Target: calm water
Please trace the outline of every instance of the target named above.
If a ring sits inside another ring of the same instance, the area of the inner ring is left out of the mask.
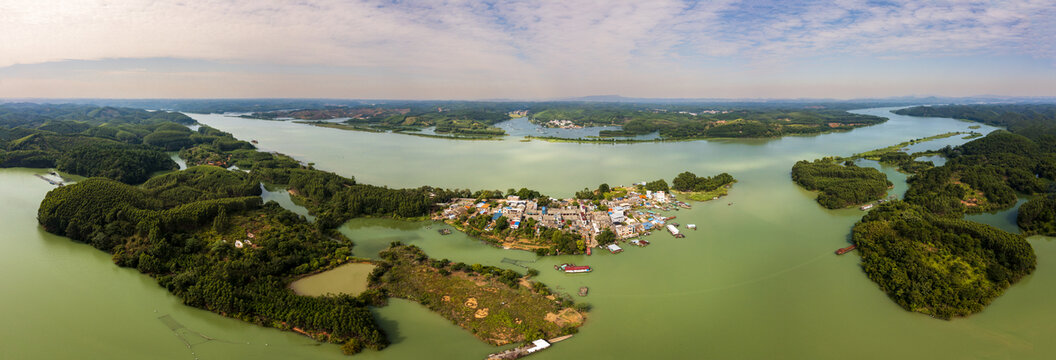
[[[258,121],[211,115],[193,115],[197,120],[245,139],[258,139],[262,150],[283,152],[362,182],[395,186],[437,186],[499,189],[529,187],[560,197],[599,183],[621,184],[674,176],[687,169],[703,176],[727,171],[740,180],[728,197],[674,213],[681,223],[696,223],[699,229],[678,240],[659,232],[647,238],[654,244],[645,248],[629,247],[623,254],[540,258],[526,252],[497,250],[457,232],[443,237],[436,232],[440,224],[360,218],[342,226],[341,231],[356,242],[355,256],[372,257],[393,240],[418,245],[433,257],[499,266],[504,257],[534,261],[543,282],[567,292],[589,285],[593,312],[579,335],[531,358],[535,359],[606,358],[625,359],[656,358],[928,359],[937,358],[1046,359],[1056,352],[1056,308],[1047,304],[1056,293],[1056,245],[1048,238],[1030,238],[1038,254],[1038,270],[993,303],[986,311],[966,319],[943,321],[901,310],[861,273],[856,255],[834,256],[831,251],[846,245],[850,229],[863,213],[857,209],[825,210],[788,179],[793,162],[828,155],[846,155],[950,131],[965,131],[973,124],[949,119],[907,118],[874,108],[860,112],[891,117],[888,123],[843,133],[765,140],[736,140],[609,145],[506,141],[459,141],[327,129],[282,122]],[[144,275],[114,266],[106,254],[38,230],[34,211],[50,186],[27,170],[0,170],[0,196],[7,205],[1,210],[6,231],[0,237],[0,262],[8,274],[0,283],[11,295],[0,300],[8,312],[0,358],[192,359],[191,350],[201,359],[341,358],[335,345],[314,346],[307,338],[251,325],[186,307]],[[388,350],[360,355],[367,359],[475,359],[495,350],[439,316],[411,303],[397,301],[375,312],[395,343]],[[231,343],[213,341],[188,350],[157,317],[168,313],[189,328]],[[590,264],[595,273],[571,275],[549,270],[560,261]],[[977,215],[976,220],[1015,229],[1007,213]],[[862,164],[881,168],[896,184],[893,195],[905,190],[904,176],[877,164]]]
[[[365,263],[350,263],[342,265],[330,270],[299,279],[290,284],[290,288],[298,294],[312,296],[318,296],[330,294],[344,294],[357,295],[367,289],[369,275],[376,266]]]

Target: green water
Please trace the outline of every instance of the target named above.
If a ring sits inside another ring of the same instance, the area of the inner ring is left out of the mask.
[[[290,288],[298,294],[310,296],[320,296],[330,294],[342,294],[357,295],[366,290],[368,283],[368,276],[376,266],[365,263],[349,263],[337,267],[333,269],[296,280],[290,284]]]
[[[438,235],[440,224],[357,218],[340,229],[356,243],[355,256],[372,257],[394,240],[420,246],[432,257],[513,268],[501,259],[534,260],[542,281],[566,293],[587,285],[591,294],[583,300],[595,305],[579,335],[536,355],[532,359],[750,358],[815,359],[928,359],[939,358],[1046,359],[1056,351],[1056,308],[1047,304],[1056,291],[1056,243],[1041,237],[1030,238],[1038,255],[1038,271],[1007,291],[983,312],[966,319],[943,321],[901,310],[860,272],[857,255],[835,256],[832,251],[847,244],[850,227],[864,214],[857,209],[825,210],[788,178],[795,160],[851,154],[949,131],[965,131],[972,124],[948,119],[908,118],[873,109],[861,112],[891,117],[888,123],[843,133],[765,140],[736,140],[607,145],[506,141],[460,141],[334,130],[282,122],[257,121],[211,115],[193,115],[201,122],[246,139],[259,139],[262,150],[283,152],[362,182],[395,186],[431,185],[498,189],[530,187],[555,196],[566,196],[584,187],[673,177],[686,169],[704,176],[727,171],[739,180],[728,197],[674,213],[681,223],[699,225],[679,240],[659,232],[648,237],[653,245],[643,248],[628,246],[624,253],[538,258],[531,253],[491,248],[460,233]],[[6,310],[0,358],[194,359],[242,359],[341,358],[336,346],[319,345],[299,335],[262,328],[186,307],[147,277],[113,265],[106,254],[43,232],[35,225],[35,210],[50,185],[32,176],[32,170],[0,170],[0,198],[5,231],[0,236],[0,262],[8,275],[0,283],[7,292],[0,302]],[[395,344],[382,352],[366,352],[357,359],[479,359],[495,349],[416,304],[395,300],[375,313]],[[168,313],[189,328],[226,342],[213,341],[187,349],[157,317]],[[553,265],[566,261],[594,266],[591,274],[564,274],[552,270]],[[977,220],[1015,229],[1007,214],[983,214]],[[896,184],[893,194],[905,190],[904,175],[880,166]]]

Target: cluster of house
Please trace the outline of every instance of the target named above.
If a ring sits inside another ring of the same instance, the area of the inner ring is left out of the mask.
[[[636,237],[657,229],[662,229],[669,218],[657,213],[656,210],[669,210],[676,207],[689,207],[689,205],[676,200],[674,196],[663,191],[638,193],[632,188],[621,188],[627,192],[627,196],[601,201],[598,206],[589,200],[567,199],[551,199],[548,206],[542,206],[534,199],[528,200],[513,196],[502,199],[481,202],[471,198],[461,198],[452,200],[436,215],[439,220],[455,220],[465,215],[469,218],[484,216],[490,217],[488,225],[484,230],[489,232],[501,218],[505,218],[510,229],[518,229],[530,219],[534,220],[537,235],[540,226],[559,229],[581,235],[591,247],[598,246],[594,238],[606,229],[613,231],[621,240]]]
[[[543,125],[545,126],[566,129],[575,129],[582,128],[582,126],[576,124],[571,121],[567,120],[551,120]]]

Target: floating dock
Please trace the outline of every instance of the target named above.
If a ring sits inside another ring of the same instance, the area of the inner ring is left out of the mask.
[[[538,339],[526,345],[498,353],[488,355],[487,360],[508,360],[517,359],[548,348],[553,344],[570,338],[573,335],[566,335],[548,340]]]

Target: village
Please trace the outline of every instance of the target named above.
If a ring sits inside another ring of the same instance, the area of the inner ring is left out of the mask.
[[[671,222],[676,216],[665,216],[659,211],[676,211],[682,208],[691,208],[689,204],[677,200],[675,196],[664,191],[641,191],[636,187],[619,187],[614,190],[627,195],[604,200],[550,199],[546,206],[540,205],[539,199],[523,199],[512,195],[502,199],[481,200],[470,198],[457,198],[448,203],[434,216],[434,220],[441,220],[460,228],[462,223],[478,217],[489,217],[483,234],[491,234],[501,220],[506,222],[509,229],[517,230],[524,226],[534,226],[534,235],[539,236],[543,226],[579,235],[584,241],[587,255],[594,248],[604,245],[610,252],[617,253],[623,251],[616,243],[602,244],[598,238],[607,229],[614,233],[616,242],[627,241],[636,246],[647,246],[649,242],[641,238],[655,230],[667,231],[677,238],[685,237],[679,230],[679,224]],[[695,229],[696,225],[690,224],[686,228]],[[517,246],[507,246],[512,248],[531,249]]]

